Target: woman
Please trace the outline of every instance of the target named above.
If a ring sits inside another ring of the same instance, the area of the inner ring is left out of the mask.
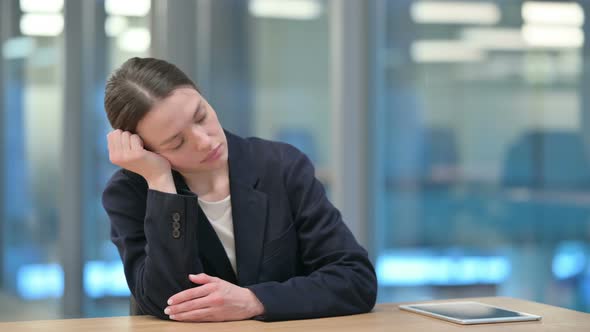
[[[172,64],[154,58],[131,58],[113,73],[106,85],[105,108],[113,129],[107,136],[110,161],[122,168],[113,175],[103,194],[103,205],[111,220],[111,236],[121,255],[128,285],[143,313],[179,321],[223,321],[249,319],[282,320],[343,315],[367,312],[373,308],[376,296],[376,276],[366,253],[342,221],[340,213],[328,200],[322,186],[315,177],[313,166],[305,155],[290,145],[253,138],[244,139],[222,129],[215,112],[188,77]]]

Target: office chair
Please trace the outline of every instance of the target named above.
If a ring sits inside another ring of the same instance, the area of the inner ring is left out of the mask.
[[[130,295],[130,312],[129,312],[131,316],[144,315],[144,314],[134,298],[134,296],[132,295]]]

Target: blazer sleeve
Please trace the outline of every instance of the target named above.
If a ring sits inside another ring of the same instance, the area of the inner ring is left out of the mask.
[[[305,155],[292,147],[288,147],[285,159],[285,181],[299,241],[301,258],[306,275],[294,277],[284,282],[267,282],[249,286],[265,307],[265,314],[257,319],[272,321],[276,320],[299,319],[364,313],[373,309],[376,300],[377,284],[375,272],[366,252],[358,243],[343,221],[340,213],[330,202],[321,183],[316,179],[313,166]]]
[[[189,273],[201,273],[203,269],[198,257],[196,242],[194,238],[196,223],[186,222],[190,220],[196,220],[197,196],[170,194],[148,189],[146,182],[140,176],[125,170],[120,170],[111,178],[102,196],[102,202],[111,223],[111,239],[117,247],[123,262],[126,279],[130,289],[143,313],[165,319],[169,318],[163,311],[167,305],[168,298],[176,293],[194,286],[187,277]]]

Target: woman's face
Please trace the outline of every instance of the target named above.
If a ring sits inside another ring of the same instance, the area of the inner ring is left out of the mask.
[[[171,95],[156,103],[138,124],[137,133],[142,139],[144,143],[144,147],[151,151],[155,152],[167,159],[173,168],[183,174],[187,174],[213,170],[223,167],[227,164],[228,156],[227,140],[214,110],[201,95],[198,91],[190,87],[182,87],[174,90]]]

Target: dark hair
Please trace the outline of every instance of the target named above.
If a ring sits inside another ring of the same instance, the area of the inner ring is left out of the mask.
[[[156,102],[169,96],[176,88],[184,86],[191,87],[198,91],[197,86],[187,75],[174,65],[166,61],[153,58],[143,58],[135,57],[129,59],[118,69],[113,72],[106,84],[104,104],[108,119],[113,128],[135,133],[138,123]]]

